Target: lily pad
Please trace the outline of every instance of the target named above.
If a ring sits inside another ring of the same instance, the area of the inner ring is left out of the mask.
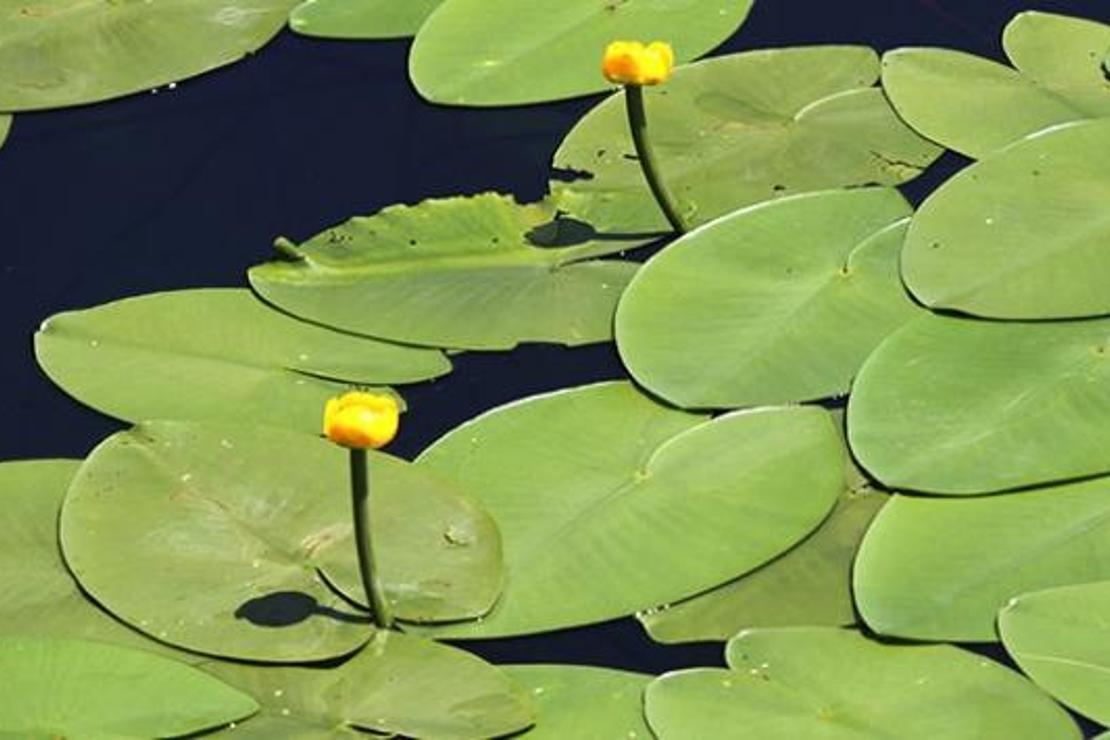
[[[296,0],[160,0],[156,2],[50,2],[28,3],[23,0],[0,0],[0,110],[10,111],[55,108],[103,100],[145,90],[193,76],[236,61],[260,48],[280,31]]]
[[[902,265],[906,285],[921,302],[935,309],[949,309],[991,318],[1016,319],[1076,318],[1110,313],[1110,299],[1103,288],[1110,279],[1110,258],[1105,247],[1110,241],[1110,216],[1103,207],[1110,194],[1110,118],[1052,129],[1007,148],[962,171],[928,198],[914,217],[907,240]]]
[[[389,39],[413,36],[427,17],[444,0],[407,0],[400,2],[393,0],[305,0],[290,13],[289,25],[294,32],[307,36],[346,39]]]
[[[863,467],[887,486],[948,495],[980,494],[1110,472],[1106,451],[1110,442],[1107,410],[1110,398],[1110,319],[1060,323],[1008,323],[976,321],[928,315],[903,327],[884,341],[861,369],[848,404],[848,433],[852,450]]]
[[[843,740],[895,736],[908,739],[978,740],[983,737],[1037,740],[1077,740],[1082,736],[1066,712],[1021,676],[998,663],[947,645],[889,645],[869,640],[855,632],[828,628],[750,629],[728,643],[728,669],[692,669],[664,675],[647,687],[645,705],[649,724],[659,738],[678,740],[709,738],[825,738]]]
[[[1110,579],[1110,478],[1099,478],[1084,482],[1004,495],[961,499],[896,496],[879,513],[863,540],[854,570],[854,591],[859,612],[867,625],[880,634],[922,640],[995,641],[995,615],[1011,598],[1030,591],[1086,581]]]
[[[911,208],[895,190],[870,188],[807,194],[755,206],[720,219],[681,238],[650,260],[631,282],[617,309],[615,334],[622,359],[637,382],[661,397],[684,408],[728,408],[809,400],[845,394],[861,364],[887,334],[921,313],[906,294],[899,277],[899,256]]]
[[[492,611],[482,621],[438,626],[436,636],[482,638],[547,631],[611,619],[698,593],[753,569],[789,548],[815,528],[833,507],[843,482],[843,452],[828,413],[818,408],[767,408],[710,419],[662,406],[620,381],[554,392],[513,403],[484,414],[448,433],[420,456],[417,466],[451,480],[483,503],[500,526],[505,548],[506,589]]]
[[[372,636],[368,616],[329,588],[316,573],[321,569],[353,595],[358,582],[351,533],[347,461],[344,450],[320,439],[264,427],[152,421],[111,437],[95,449],[77,474],[62,509],[60,531],[65,560],[84,588],[117,617],[159,640],[194,651],[226,657],[273,662],[299,662],[325,659],[351,653]],[[472,618],[488,610],[500,590],[500,548],[493,522],[448,486],[383,453],[372,453],[370,467],[377,549],[384,588],[398,618],[419,621]]]
[[[409,59],[409,74],[418,92],[432,102],[457,105],[482,106],[512,105],[552,101],[603,91],[610,86],[599,70],[603,50],[613,39],[667,39],[673,46],[677,62],[688,61],[706,53],[731,36],[747,17],[753,0],[687,0],[679,4],[661,1],[600,3],[595,0],[532,0],[526,4],[513,0],[447,0],[426,20],[416,37]]]
[[[1088,20],[1037,12],[1018,14],[1003,32],[1005,50],[1017,69],[963,52],[932,48],[901,48],[883,55],[883,88],[903,119],[924,136],[973,158],[979,158],[1031,134],[1065,122],[1110,116],[1110,86],[1100,68],[1101,57],[1110,45],[1110,26]]]
[[[713,58],[680,68],[666,85],[644,91],[651,136],[663,180],[689,223],[700,224],[747,205],[802,192],[872,184],[895,185],[914,178],[940,155],[941,149],[917,135],[899,119],[879,89],[872,87],[880,72],[875,51],[860,46],[817,46],[753,51]],[[560,208],[601,228],[627,231],[670,230],[648,189],[630,137],[623,92],[602,101],[575,126],[554,155],[554,166],[578,175],[569,182],[550,183]]]
[[[999,613],[998,630],[1004,645],[1024,672],[1049,693],[1075,710],[1105,725],[1110,725],[1110,620],[1110,580],[1055,588],[1017,596]]]
[[[336,668],[260,666],[215,662],[201,666],[207,671],[254,696],[263,707],[257,716],[217,736],[267,739],[292,736],[307,740],[366,735],[350,732],[356,729],[413,737],[462,740],[504,736],[533,724],[536,713],[528,696],[497,668],[462,650],[391,631],[379,631],[360,653]]]
[[[570,738],[611,738],[623,740],[650,740],[652,736],[643,715],[643,691],[653,677],[648,675],[588,666],[564,665],[512,665],[503,667],[504,671],[533,698],[538,707],[538,720],[535,727],[520,736],[533,740],[566,740]]]
[[[573,346],[612,338],[612,318],[619,295],[639,265],[621,261],[583,260],[633,247],[644,239],[597,234],[587,224],[551,221],[557,213],[549,203],[518,205],[512,198],[489,193],[476,196],[427,200],[416,206],[392,206],[371,217],[356,218],[310,239],[294,252],[297,259],[271,262],[250,269],[250,282],[263,297],[293,314],[343,330],[414,344],[472,349],[508,349],[520,342],[558,342]],[[538,246],[531,241],[546,238],[579,243],[560,248]]]
[[[151,653],[91,641],[0,637],[0,672],[5,678],[5,688],[0,694],[0,734],[22,737],[42,735],[54,737],[175,737],[217,727],[253,714],[259,706],[248,696],[193,667]]]
[[[36,358],[49,377],[78,400],[110,415],[131,421],[153,418],[253,421],[310,432],[319,431],[325,401],[357,384],[413,382],[449,373],[451,363],[438,351],[405,347],[338,332],[297,320],[272,309],[243,289],[200,289],[151,294],[114,302],[86,310],[59,314],[46,320],[35,337]]]
[[[3,145],[10,131],[12,120],[11,116],[0,115],[0,146]]]

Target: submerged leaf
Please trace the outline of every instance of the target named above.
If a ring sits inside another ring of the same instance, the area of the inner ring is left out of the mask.
[[[443,0],[360,0],[305,0],[290,13],[289,25],[292,30],[302,35],[327,38],[352,39],[387,39],[413,36],[427,17]]]

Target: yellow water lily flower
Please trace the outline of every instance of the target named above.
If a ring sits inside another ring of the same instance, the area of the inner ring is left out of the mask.
[[[331,441],[342,446],[355,449],[380,448],[386,445],[395,437],[399,424],[399,408],[397,402],[392,396],[356,391],[352,391],[335,398],[329,399],[324,410],[323,433]]]
[[[629,85],[654,85],[665,81],[670,77],[674,63],[674,54],[670,45],[664,42],[656,41],[646,45],[637,41],[614,41],[608,45],[603,56],[602,71],[606,79],[614,83]]]

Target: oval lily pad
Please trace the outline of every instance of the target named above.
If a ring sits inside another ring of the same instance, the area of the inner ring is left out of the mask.
[[[291,11],[289,22],[290,28],[297,33],[307,36],[346,39],[389,39],[413,36],[427,17],[444,0],[407,0],[400,2],[393,0],[306,0]]]
[[[848,432],[851,448],[863,467],[887,486],[948,495],[980,494],[1099,474],[1109,471],[1110,427],[1106,410],[1110,404],[1110,320],[1057,323],[1008,323],[976,321],[928,315],[893,333],[864,364],[854,385],[848,408]]]
[[[1110,479],[1100,478],[1084,482],[1004,495],[960,499],[896,496],[879,513],[863,540],[855,565],[853,586],[858,609],[865,622],[879,634],[923,640],[996,641],[995,615],[1012,597],[1030,591],[1079,582],[1110,579]]]
[[[418,466],[453,481],[484,504],[498,524],[504,541],[507,588],[493,610],[482,621],[438,626],[436,636],[482,638],[546,631],[607,620],[706,590],[758,566],[792,546],[818,525],[835,503],[843,482],[843,453],[834,426],[825,410],[814,408],[761,409],[710,420],[661,406],[622,381],[544,394],[498,408],[456,428],[419,456]]]
[[[1015,17],[1004,31],[1004,46],[1016,69],[963,52],[944,49],[922,48],[897,49],[884,55],[882,80],[885,91],[903,119],[924,136],[971,157],[979,158],[1026,136],[1061,123],[1110,116],[1110,98],[1099,62],[1110,42],[1110,26],[1088,20],[1028,11]]]
[[[871,87],[879,76],[878,60],[873,49],[854,46],[817,46],[754,51],[712,58],[678,69],[668,84],[643,91],[652,138],[662,178],[689,223],[700,224],[747,205],[801,192],[871,184],[895,185],[913,178],[940,155],[941,149],[917,135],[898,118],[879,89]],[[629,133],[623,92],[596,105],[571,131],[554,156],[554,166],[572,174],[572,181],[552,181],[551,188],[560,208],[601,228],[623,231],[670,230],[647,187]]]
[[[266,306],[245,289],[195,289],[145,295],[105,304],[91,309],[59,314],[46,320],[35,337],[36,359],[50,378],[78,400],[112,416],[132,421],[153,418],[212,420],[243,419],[310,432],[319,431],[325,401],[357,384],[414,382],[450,372],[450,362],[438,351],[400,346],[334,331],[299,321]]]
[[[651,740],[652,736],[643,715],[643,691],[653,677],[649,675],[589,666],[567,665],[503,665],[503,670],[532,697],[538,708],[538,720],[536,726],[521,735],[531,740],[566,740],[572,738],[612,738],[622,740]]]
[[[745,631],[728,643],[728,662],[732,670],[696,669],[666,674],[647,687],[645,705],[649,724],[658,737],[677,740],[708,738],[834,738],[841,740],[896,736],[908,739],[979,740],[983,738],[1010,738],[1014,740],[1076,740],[1082,736],[1068,714],[1024,678],[1000,664],[947,645],[889,645],[869,640],[855,632],[828,628],[782,628]]]
[[[594,0],[533,0],[525,5],[515,0],[447,0],[427,19],[417,35],[410,54],[409,74],[418,92],[432,102],[457,105],[490,106],[545,102],[600,92],[610,86],[600,72],[600,61],[606,45],[614,39],[666,39],[674,48],[676,61],[689,61],[709,51],[728,38],[746,18],[753,0],[688,0],[678,4],[660,1],[599,3]]]
[[[860,189],[806,194],[755,206],[722,218],[679,239],[650,260],[630,283],[617,309],[615,334],[622,359],[637,382],[663,398],[685,408],[727,408],[810,400],[846,393],[860,365],[887,334],[921,313],[906,294],[898,274],[898,263],[910,207],[896,191],[888,189]]]
[[[1006,649],[1025,673],[1052,695],[1075,710],[1105,725],[1110,725],[1110,622],[1106,619],[1110,611],[1110,580],[1067,586],[1024,594],[1015,598],[998,615],[998,630]]]
[[[357,595],[346,454],[340,448],[320,439],[264,427],[151,422],[111,437],[95,449],[76,476],[62,509],[60,532],[65,561],[86,590],[117,617],[159,640],[197,652],[258,661],[297,662],[325,659],[350,653],[371,637],[369,618],[320,581],[319,568]],[[377,550],[385,592],[399,618],[417,621],[471,618],[485,612],[497,597],[501,582],[499,541],[492,521],[448,486],[383,453],[372,453],[370,465]]]
[[[1016,319],[1076,318],[1110,313],[1110,300],[1104,288],[1110,277],[1110,218],[1104,206],[1110,194],[1110,118],[1051,129],[996,153],[957,174],[927,199],[915,216],[907,239],[902,265],[906,285],[921,302],[935,309],[949,309],[991,318]]]
[[[22,737],[176,737],[224,725],[253,714],[259,707],[250,697],[193,667],[150,653],[92,641],[9,637],[0,639],[0,672],[5,678],[5,688],[0,694],[0,734]]]
[[[366,730],[409,737],[463,740],[505,736],[533,724],[536,714],[529,697],[499,669],[462,650],[392,631],[379,631],[359,653],[338,667],[325,669],[303,667],[261,666],[216,662],[203,665],[203,669],[254,696],[263,708],[257,716],[217,735],[267,740],[286,736],[309,740],[347,736],[346,730]]]
[[[297,258],[258,265],[250,270],[250,282],[263,297],[293,314],[343,330],[415,344],[468,349],[509,349],[521,342],[557,342],[573,346],[612,338],[612,318],[619,295],[639,265],[615,260],[586,260],[590,257],[614,253],[641,243],[642,239],[595,233],[590,226],[576,222],[552,222],[556,210],[546,202],[519,206],[512,198],[489,193],[476,196],[427,200],[416,206],[392,206],[370,217],[356,218],[310,239],[298,248],[284,247]],[[560,248],[537,246],[532,240],[546,239],[577,244]]]
[[[55,108],[108,99],[174,82],[236,61],[261,47],[280,31],[297,0],[160,0],[156,2],[50,2],[28,3],[21,0],[4,0],[0,5],[0,110],[10,111]]]

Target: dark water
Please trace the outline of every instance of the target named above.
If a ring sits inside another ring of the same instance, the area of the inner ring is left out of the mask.
[[[308,40],[284,33],[254,58],[165,90],[83,108],[18,116],[0,160],[0,460],[33,457],[80,456],[121,425],[69,400],[40,374],[31,355],[31,335],[42,319],[60,310],[86,307],[130,295],[184,287],[245,285],[244,269],[269,257],[271,240],[280,234],[299,240],[351,215],[428,197],[497,190],[531,201],[544,194],[548,160],[566,131],[597,99],[502,110],[444,109],[423,103],[406,80],[407,42],[346,43]],[[758,0],[748,22],[720,51],[825,43],[867,44],[879,50],[908,45],[950,46],[1001,60],[1000,28],[1016,11],[1032,8],[1110,20],[1108,0],[1079,0],[1021,3],[1010,0]],[[532,345],[507,354],[462,355],[449,378],[405,390],[412,409],[393,451],[410,458],[445,431],[485,409],[524,395],[624,375],[611,344],[572,350]],[[719,645],[664,648],[650,643],[631,619],[596,627],[537,637],[472,643],[468,647],[498,662],[579,662],[650,671],[721,662]],[[904,190],[915,202],[964,164],[957,156],[949,155]]]

